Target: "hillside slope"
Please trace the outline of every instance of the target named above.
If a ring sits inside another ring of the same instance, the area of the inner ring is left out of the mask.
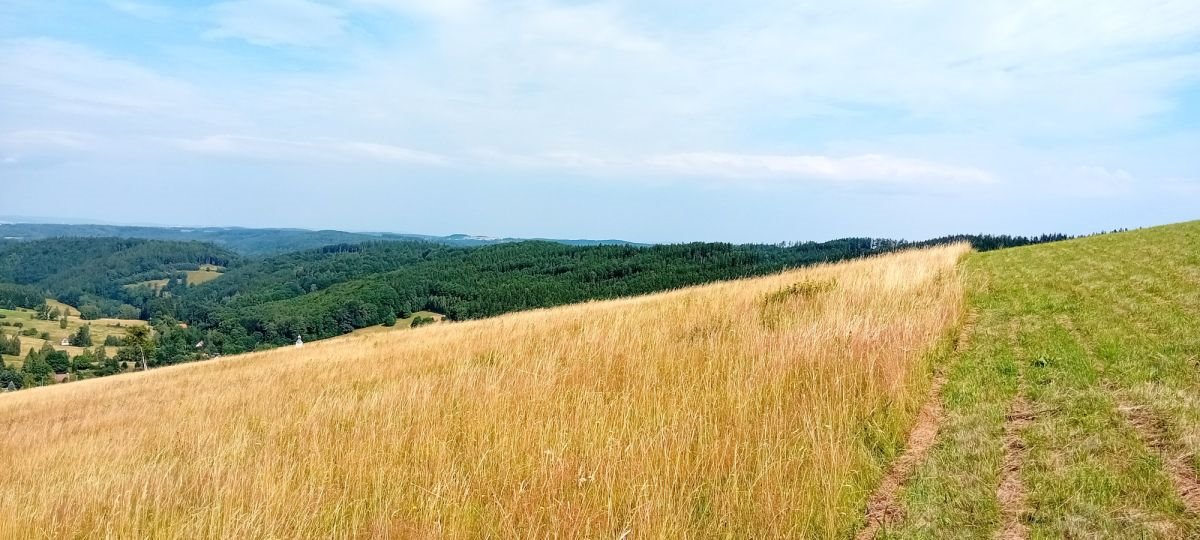
[[[236,254],[218,246],[206,243],[110,238],[52,238],[34,241],[0,243],[0,284],[15,284],[34,289],[77,307],[89,302],[98,305],[105,316],[115,316],[120,303],[134,304],[140,310],[149,299],[125,288],[129,284],[168,277],[180,271],[196,269],[205,264],[224,266],[237,263],[240,259]]]
[[[1200,345],[1200,221],[1039,246],[970,255],[965,264],[975,325],[967,350],[951,364],[942,397],[946,412],[938,442],[906,487],[897,516],[906,516],[885,529],[887,538],[1200,538]]]
[[[186,290],[177,297],[178,302],[159,302],[163,313],[213,332],[208,341],[225,344],[240,341],[231,332],[247,337],[249,347],[224,349],[228,353],[250,351],[258,343],[281,345],[294,342],[297,335],[315,339],[331,337],[383,322],[387,314],[428,310],[459,320],[481,318],[510,312],[663,291],[703,283],[768,274],[790,268],[869,255],[889,249],[868,239],[848,239],[788,246],[701,243],[639,247],[624,246],[569,246],[546,242],[523,242],[473,248],[454,248],[421,242],[391,242],[333,246],[255,261],[225,274],[219,281]]]
[[[860,525],[859,512],[890,459],[898,453],[928,386],[931,363],[946,352],[962,315],[963,293],[956,264],[967,248],[960,244],[640,297],[521,313],[491,319],[329,340],[305,346],[0,395],[0,467],[5,479],[0,501],[6,535],[27,536],[216,537],[230,538],[364,536],[421,537],[775,537],[846,536]]]

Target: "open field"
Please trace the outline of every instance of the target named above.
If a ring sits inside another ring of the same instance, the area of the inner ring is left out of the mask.
[[[380,325],[355,330],[351,335],[365,335],[374,334],[382,332],[388,332],[398,328],[410,328],[414,320],[418,317],[424,317],[431,318],[439,322],[445,319],[444,315],[429,311],[416,311],[409,318],[397,319],[395,327],[388,327]]]
[[[1200,538],[1200,325],[1200,221],[1183,224],[1046,245],[970,255],[966,262],[971,307],[977,318],[968,349],[951,365],[942,395],[945,413],[938,442],[906,487],[901,499],[903,517],[886,530],[885,538],[993,537],[1019,538]]]
[[[865,500],[902,444],[928,389],[931,365],[947,353],[962,315],[963,294],[956,264],[966,248],[960,245],[627,299],[514,314],[488,320],[357,335],[248,355],[0,395],[0,470],[6,471],[0,506],[8,536],[253,537],[387,536],[398,537],[845,537],[859,527]],[[155,413],[131,418],[131,408]]]
[[[199,285],[220,277],[223,272],[210,265],[205,265],[205,267],[199,270],[190,271],[186,271],[187,279],[187,283],[190,285]]]
[[[73,307],[54,299],[46,298],[46,304],[52,309],[57,308],[62,312],[68,314],[69,317],[78,317],[80,314],[78,310]]]
[[[0,308],[0,314],[7,315],[0,322],[19,322],[23,324],[22,328],[7,326],[0,326],[0,330],[10,337],[27,328],[34,328],[40,333],[45,332],[50,335],[50,343],[55,349],[67,351],[73,358],[84,350],[79,347],[61,346],[61,340],[77,332],[80,326],[90,324],[94,345],[101,345],[108,335],[124,336],[126,327],[137,325],[146,325],[147,321],[114,319],[100,319],[85,321],[78,318],[78,312],[72,309],[75,315],[68,318],[68,325],[66,329],[60,328],[59,322],[36,319],[34,311],[26,309],[10,310]],[[19,336],[22,344],[21,359],[31,350],[40,349],[46,341],[36,336]],[[64,304],[58,303],[52,304],[48,299],[47,304],[54,307],[69,308]],[[110,355],[115,354],[116,347],[105,348]],[[17,358],[5,356],[5,360],[12,363]]]
[[[206,264],[200,266],[198,270],[191,270],[185,271],[188,285],[199,285],[216,279],[223,275],[225,269],[219,266]],[[152,289],[157,290],[167,286],[169,279],[154,279],[125,285],[126,289],[141,286],[146,286]]]

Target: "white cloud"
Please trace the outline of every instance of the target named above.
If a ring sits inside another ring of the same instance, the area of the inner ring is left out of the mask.
[[[316,160],[369,161],[429,165],[447,165],[447,160],[443,156],[393,145],[370,142],[325,139],[305,140],[289,140],[231,135],[215,135],[174,141],[179,148],[192,152],[213,156],[242,157],[267,160],[304,161]]]
[[[9,148],[29,149],[34,148],[40,149],[49,148],[54,148],[76,150],[89,150],[95,148],[98,144],[98,138],[91,134],[69,131],[41,130],[21,130],[0,135],[0,145]]]
[[[48,110],[64,110],[74,114],[98,115],[141,114],[156,112],[194,110],[197,104],[195,94],[189,85],[133,63],[104,54],[80,45],[49,39],[27,39],[0,42],[0,85],[8,99],[20,98],[39,101]]]
[[[435,19],[450,20],[471,18],[479,14],[487,2],[483,0],[343,0],[349,7],[383,9]]]
[[[648,164],[676,174],[711,177],[811,180],[842,182],[879,182],[968,184],[991,183],[995,180],[992,174],[982,170],[913,159],[871,154],[838,158],[820,155],[773,155],[714,153],[673,154],[654,157],[648,160]]]
[[[161,19],[167,16],[171,13],[170,9],[160,4],[155,4],[130,0],[108,0],[108,5],[114,9],[123,13],[142,19],[152,20]]]
[[[798,3],[786,0],[699,4],[682,0],[566,2],[544,0],[230,0],[199,12],[216,20],[209,37],[162,71],[62,41],[34,40],[0,43],[1,128],[77,129],[119,139],[170,138],[191,151],[266,159],[354,159],[399,163],[443,163],[625,175],[671,174],[691,177],[970,184],[1057,177],[1115,187],[1122,181],[1076,168],[1077,163],[1105,163],[1110,171],[1131,171],[1129,185],[1168,174],[1100,154],[1094,141],[1112,142],[1143,129],[1176,107],[1178,89],[1200,82],[1200,2],[982,0],[969,2],[851,0],[847,3]],[[287,68],[221,71],[221,58],[245,55],[227,39],[298,50],[254,52],[254,62],[285,55]],[[911,147],[888,138],[907,134],[939,142]],[[141,0],[113,0],[113,5],[152,5]]]
[[[231,0],[214,5],[212,9],[216,18],[216,27],[207,34],[210,38],[231,38],[240,39],[256,45],[269,46],[327,46],[343,35],[347,24],[343,12],[327,5],[306,0]]]

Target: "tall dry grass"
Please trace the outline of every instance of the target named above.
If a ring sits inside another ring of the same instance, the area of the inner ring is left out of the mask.
[[[887,458],[897,450],[927,387],[930,359],[960,318],[963,296],[955,264],[967,248],[963,245],[900,254],[643,297],[516,314],[488,320],[356,336],[216,361],[0,395],[0,536],[225,537],[620,537],[786,537],[844,535],[857,526],[862,507]]]

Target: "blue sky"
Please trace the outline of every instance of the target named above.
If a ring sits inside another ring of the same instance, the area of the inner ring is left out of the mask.
[[[822,2],[371,0],[86,1],[0,0],[0,215],[56,216],[73,221],[299,227],[509,236],[620,238],[642,241],[782,241],[863,235],[920,238],[956,232],[1087,232],[1200,218],[1200,1],[984,0],[973,2],[918,0]]]

